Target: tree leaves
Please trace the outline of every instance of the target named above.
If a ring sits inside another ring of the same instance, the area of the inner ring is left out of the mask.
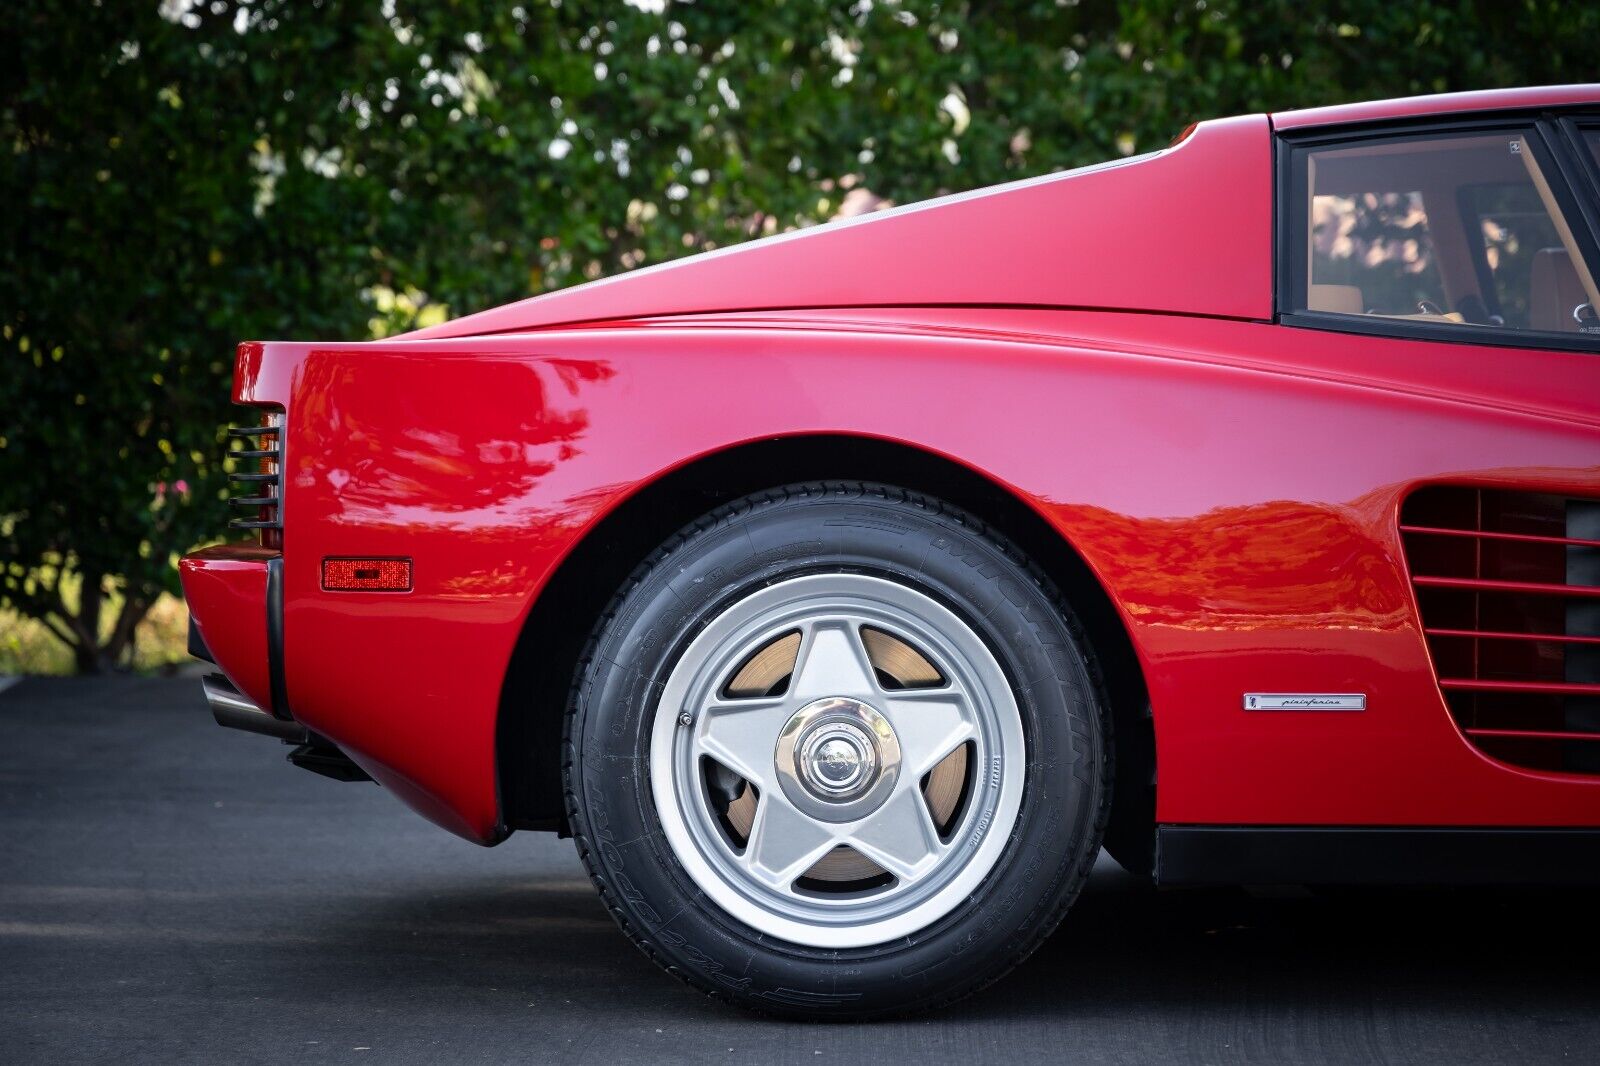
[[[277,0],[74,4],[12,0],[0,8],[0,204],[0,559],[7,575],[57,563],[76,573],[107,574],[133,604],[175,587],[172,558],[224,530],[221,455],[234,344],[247,338],[352,339],[409,329],[422,316],[458,313],[827,218],[851,183],[898,204],[1162,146],[1195,118],[1445,89],[1589,79],[1600,10],[1556,3],[1346,3],[1329,12],[1279,0],[1158,0],[1143,4],[895,2],[637,3],[528,0],[512,5]],[[40,606],[6,575],[0,598],[71,627],[66,606]]]

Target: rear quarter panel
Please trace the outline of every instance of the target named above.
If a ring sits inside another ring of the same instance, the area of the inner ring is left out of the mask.
[[[1600,788],[1591,780],[1511,769],[1479,755],[1456,731],[1435,685],[1403,566],[1394,520],[1400,499],[1415,484],[1445,477],[1600,496],[1600,359],[1572,354],[1518,352],[1520,367],[1464,346],[1364,339],[1249,323],[1139,315],[1020,312],[863,312],[826,325],[767,318],[596,328],[507,337],[342,346],[266,345],[242,362],[236,398],[286,404],[285,658],[291,708],[424,814],[470,839],[498,837],[494,744],[501,683],[523,620],[540,586],[587,528],[630,493],[679,464],[742,442],[789,434],[844,433],[901,441],[957,460],[1016,492],[1084,556],[1117,603],[1145,670],[1156,718],[1161,822],[1208,824],[1600,825]],[[317,573],[323,556],[412,556],[415,588],[407,594],[321,592]],[[1244,691],[1368,692],[1363,714],[1244,713]]]

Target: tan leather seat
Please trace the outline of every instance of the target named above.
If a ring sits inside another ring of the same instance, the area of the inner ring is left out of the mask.
[[[1358,315],[1363,314],[1365,309],[1363,294],[1359,287],[1351,285],[1313,283],[1309,285],[1307,309],[1311,311]]]
[[[1530,270],[1529,309],[1529,329],[1559,332],[1577,332],[1579,325],[1573,316],[1574,309],[1588,302],[1581,282],[1565,248],[1554,247],[1538,250],[1533,257]]]

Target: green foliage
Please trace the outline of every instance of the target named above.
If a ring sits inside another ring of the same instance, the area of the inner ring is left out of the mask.
[[[10,607],[0,607],[0,675],[35,674],[59,675],[73,673],[77,668],[73,649],[59,639],[39,620],[21,615]],[[169,594],[162,594],[137,625],[126,663],[132,670],[143,673],[169,673],[190,659],[186,652],[188,613],[182,599]],[[105,604],[100,637],[104,641],[121,616],[120,603],[113,592]],[[67,597],[69,608],[76,603],[69,586]]]
[[[1284,0],[1131,4],[869,2],[451,2],[8,0],[0,16],[0,396],[0,597],[74,645],[80,670],[119,664],[140,616],[173,581],[174,555],[223,531],[221,445],[233,344],[247,338],[348,338],[401,331],[448,308],[456,313],[833,216],[852,183],[899,203],[1158,147],[1199,117],[1410,93],[1591,79],[1600,8],[1550,2],[1344,3],[1319,12]],[[115,595],[119,620],[102,639],[99,606]],[[84,594],[67,605],[55,574],[81,579]]]

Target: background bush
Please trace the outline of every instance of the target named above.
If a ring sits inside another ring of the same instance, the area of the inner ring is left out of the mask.
[[[1529,0],[1473,3],[1155,1],[1151,3],[831,1],[451,2],[7,0],[0,13],[0,602],[0,668],[28,616],[69,650],[72,668],[89,671],[128,665],[145,615],[175,585],[175,556],[224,531],[222,444],[233,348],[243,338],[361,338],[833,216],[851,189],[899,203],[1159,147],[1196,118],[1422,92],[1594,79],[1600,7]]]

